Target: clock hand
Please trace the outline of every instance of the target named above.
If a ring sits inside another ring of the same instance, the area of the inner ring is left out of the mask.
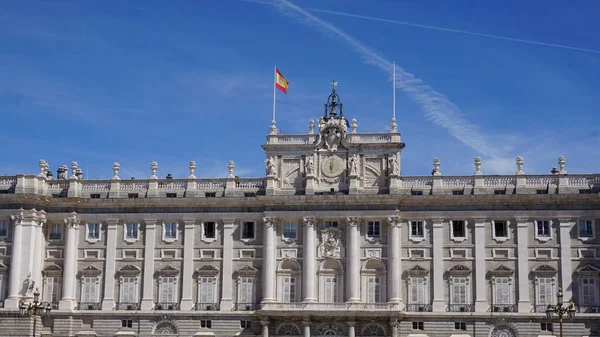
[[[330,161],[330,172],[333,172],[334,166],[334,165],[333,161]]]

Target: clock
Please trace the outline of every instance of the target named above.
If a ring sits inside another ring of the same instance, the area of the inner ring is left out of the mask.
[[[337,156],[331,156],[323,158],[320,166],[322,174],[327,177],[332,178],[339,176],[343,172],[345,168],[344,161],[341,157]]]

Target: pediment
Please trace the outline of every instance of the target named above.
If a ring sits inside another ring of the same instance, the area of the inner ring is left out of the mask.
[[[458,276],[467,276],[471,274],[471,269],[466,266],[462,265],[455,265],[447,270],[447,272],[449,275]]]
[[[557,269],[551,266],[547,265],[541,265],[537,267],[532,271],[536,274],[547,275],[554,275],[557,273]]]
[[[218,274],[220,270],[216,267],[211,265],[205,265],[201,267],[196,269],[196,273],[201,276],[214,276]]]
[[[63,271],[62,267],[58,266],[60,265],[53,264],[45,267],[42,272],[44,276],[45,275],[62,275]]]
[[[510,276],[514,274],[514,270],[510,269],[510,268],[503,265],[501,265],[496,268],[487,272],[492,276]]]
[[[241,276],[254,276],[258,275],[259,271],[258,269],[252,266],[248,265],[247,265],[243,267],[239,269],[238,268],[237,274]]]
[[[102,270],[92,265],[90,265],[85,268],[81,270],[80,271],[80,275],[83,276],[99,276],[102,272]]]
[[[162,276],[174,276],[179,274],[180,270],[177,268],[171,265],[168,265],[157,271],[157,275],[158,274]]]
[[[141,269],[139,267],[132,265],[128,265],[123,267],[117,272],[121,275],[128,276],[135,276],[140,274],[141,273]]]
[[[429,274],[429,270],[418,265],[406,271],[407,275],[412,276],[428,276]]]
[[[575,272],[579,274],[588,275],[596,275],[600,274],[600,269],[590,264],[587,264],[577,269],[576,270]]]

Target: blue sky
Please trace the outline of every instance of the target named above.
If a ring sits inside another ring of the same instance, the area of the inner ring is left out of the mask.
[[[567,2],[561,0],[501,1],[332,0],[276,1],[203,0],[199,1],[16,1],[0,3],[0,109],[3,127],[0,133],[0,174],[38,173],[38,159],[47,159],[54,174],[59,166],[77,160],[89,179],[111,176],[113,161],[121,163],[121,177],[149,178],[151,161],[159,162],[158,176],[187,177],[189,160],[196,160],[199,177],[224,177],[228,159],[236,162],[236,176],[249,177],[264,176],[264,154],[262,148],[271,121],[273,70],[275,64],[290,83],[287,95],[277,94],[277,124],[283,133],[306,133],[309,119],[320,117],[330,88],[329,82],[335,77],[347,118],[357,118],[360,132],[382,132],[389,126],[392,115],[391,61],[397,62],[397,120],[406,147],[402,159],[403,175],[429,175],[434,157],[440,157],[443,175],[472,175],[474,156],[482,156],[484,174],[514,174],[516,155],[524,156],[526,173],[548,173],[560,155],[566,156],[568,173],[598,173],[600,129],[600,23],[597,19],[600,1]],[[523,42],[400,24],[404,22],[531,41]]]

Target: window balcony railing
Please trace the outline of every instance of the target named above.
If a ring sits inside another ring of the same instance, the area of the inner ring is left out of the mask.
[[[100,310],[101,308],[101,303],[97,302],[79,302],[78,305],[78,310]]]
[[[117,306],[117,310],[139,310],[140,308],[140,307],[139,303],[118,303]]]
[[[581,305],[577,306],[578,313],[600,313],[600,306],[596,305],[590,305],[584,306],[585,305]]]
[[[538,304],[534,306],[534,311],[537,313],[546,313],[548,306],[547,304]]]
[[[516,312],[516,306],[512,304],[492,304],[491,308],[491,312]]]
[[[432,310],[432,308],[430,304],[407,304],[405,310],[405,311],[410,312],[431,312]]]
[[[196,303],[195,307],[193,308],[197,311],[212,311],[219,310],[218,303]]]
[[[62,236],[62,234],[60,233],[50,233],[49,235],[49,239],[52,240],[61,240]]]
[[[449,304],[448,307],[448,311],[451,312],[471,312],[472,310],[472,305],[470,304]]]
[[[179,303],[171,302],[157,302],[155,306],[155,310],[179,310]]]
[[[235,310],[238,311],[253,311],[257,309],[257,304],[255,303],[236,303],[235,306]]]
[[[52,301],[54,302],[50,302],[51,306],[51,308],[57,310],[55,309],[59,309],[59,302],[57,301]]]

